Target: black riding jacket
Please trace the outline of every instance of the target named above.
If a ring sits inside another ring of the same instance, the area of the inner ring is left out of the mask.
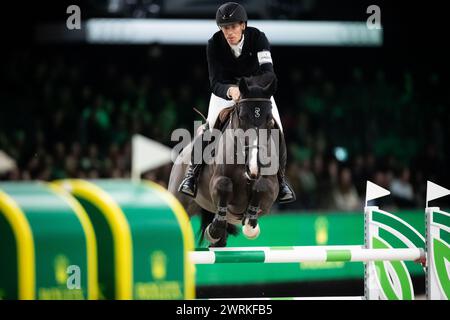
[[[252,27],[247,27],[244,31],[244,41],[241,55],[236,59],[221,30],[217,32],[209,39],[207,46],[207,57],[209,73],[209,78],[212,91],[216,96],[229,100],[227,93],[229,87],[237,85],[240,78],[244,76],[246,77],[258,75],[265,73],[272,73],[275,77],[270,50],[270,46],[265,34],[256,28]]]

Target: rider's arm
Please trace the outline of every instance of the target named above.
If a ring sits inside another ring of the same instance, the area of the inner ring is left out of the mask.
[[[273,63],[271,55],[270,46],[269,42],[267,38],[263,32],[260,32],[259,36],[256,43],[256,48],[257,56],[260,67],[260,71],[262,74],[265,73],[271,73],[276,77],[275,73],[274,72]]]
[[[212,92],[217,96],[227,100],[231,100],[231,97],[228,96],[228,91],[232,84],[228,84],[224,82],[223,68],[220,62],[218,61],[216,52],[211,39],[207,46],[207,56],[209,75],[210,84]]]

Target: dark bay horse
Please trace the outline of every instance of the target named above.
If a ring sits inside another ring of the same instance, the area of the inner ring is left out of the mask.
[[[234,106],[229,118],[222,128],[220,138],[215,141],[215,152],[211,156],[211,163],[205,163],[199,176],[197,196],[193,198],[178,192],[178,187],[184,176],[192,147],[192,143],[181,152],[172,168],[168,189],[183,205],[190,217],[201,212],[202,219],[201,242],[205,236],[212,246],[221,247],[226,245],[228,234],[237,235],[236,225],[242,225],[244,235],[251,240],[259,236],[260,231],[257,219],[262,215],[269,213],[272,206],[277,197],[279,187],[277,178],[278,164],[278,153],[277,146],[281,146],[275,122],[272,117],[272,105],[270,99],[276,88],[276,77],[258,76],[250,78],[242,78],[239,84],[242,99]],[[233,160],[227,161],[231,155]],[[265,154],[265,161],[261,158]]]

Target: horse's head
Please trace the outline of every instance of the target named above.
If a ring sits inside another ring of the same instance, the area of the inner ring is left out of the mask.
[[[248,78],[242,78],[239,83],[239,87],[241,94],[241,100],[238,102],[236,110],[237,116],[233,127],[241,129],[245,132],[244,145],[244,152],[246,160],[246,168],[247,176],[251,179],[257,179],[260,175],[260,169],[261,163],[260,150],[266,150],[265,154],[270,154],[268,144],[269,134],[267,130],[265,136],[262,135],[263,131],[274,127],[274,122],[272,114],[272,107],[271,98],[275,91],[277,85],[275,76],[268,74]]]
[[[247,77],[242,78],[239,83],[239,87],[241,94],[241,100],[238,102],[237,109],[239,120],[239,127],[245,130],[252,128],[260,129],[263,128],[265,129],[273,127],[272,109],[271,96],[275,93],[277,82],[276,77],[270,74],[263,74],[263,75],[246,78]]]

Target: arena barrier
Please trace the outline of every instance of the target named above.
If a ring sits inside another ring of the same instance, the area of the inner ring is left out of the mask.
[[[100,299],[195,299],[195,286],[194,269],[187,256],[187,252],[194,248],[194,236],[186,213],[181,205],[167,190],[152,182],[133,183],[128,180],[65,180],[57,182],[77,199],[90,218],[97,238],[98,248],[98,278]]]
[[[410,275],[404,261],[416,261],[425,265],[427,294],[427,299],[448,299],[450,286],[448,264],[450,260],[450,227],[450,215],[436,207],[426,209],[427,237],[427,246],[422,235],[409,224],[388,212],[381,210],[375,206],[366,206],[365,211],[365,246],[319,246],[285,247],[250,247],[198,249],[189,253],[191,261],[195,264],[238,263],[279,263],[324,262],[340,261],[347,262],[365,262],[365,295],[360,297],[302,297],[280,298],[262,298],[263,300],[278,299],[304,300],[311,299],[361,299],[376,300],[380,299],[397,300],[407,300],[414,299],[414,291]]]
[[[76,200],[55,184],[43,183],[6,183],[0,183],[0,299],[97,299],[97,259],[95,235],[90,221],[85,211]]]
[[[191,299],[195,298],[194,266],[189,262],[187,252],[194,249],[194,237],[186,212],[173,196],[161,186],[151,182],[132,183],[128,180],[63,180],[52,183],[0,183],[0,299]],[[80,279],[80,289],[75,289],[70,285],[71,267],[77,268]]]

